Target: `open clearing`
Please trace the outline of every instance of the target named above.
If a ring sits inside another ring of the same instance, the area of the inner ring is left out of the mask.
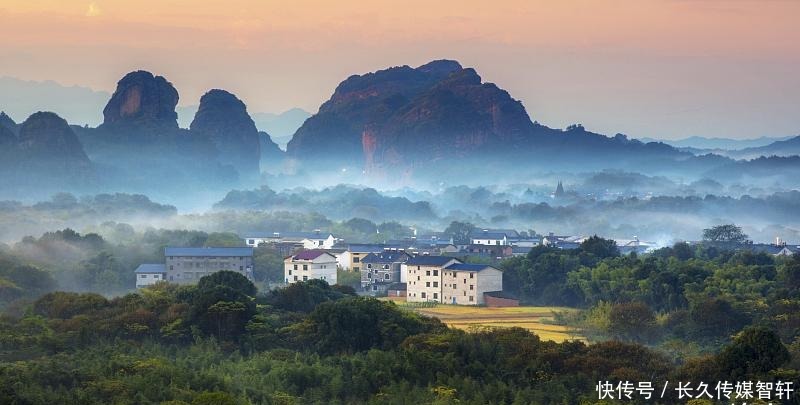
[[[414,311],[420,314],[437,318],[449,326],[465,330],[498,327],[519,327],[530,330],[544,340],[549,340],[560,342],[567,340],[586,340],[578,331],[566,326],[553,324],[555,312],[573,312],[577,309],[562,307],[506,307],[498,308],[463,306],[438,304],[430,306],[419,306],[408,304],[403,300],[391,299],[402,308]]]

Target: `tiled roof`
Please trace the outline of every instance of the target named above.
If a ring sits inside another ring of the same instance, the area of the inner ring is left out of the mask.
[[[404,252],[391,252],[386,251],[379,253],[370,253],[361,260],[361,262],[368,263],[393,263],[403,261],[408,257]]]
[[[445,268],[449,270],[464,271],[479,271],[483,270],[487,268],[494,268],[494,267],[487,265],[475,264],[455,263]]]
[[[163,264],[141,264],[136,268],[135,273],[166,273],[166,266]]]
[[[367,252],[378,253],[383,251],[386,245],[382,244],[350,244],[347,249],[352,252],[356,252],[363,253]]]
[[[207,257],[218,257],[253,256],[253,247],[206,247],[201,248],[179,247],[165,247],[165,256],[184,256]]]
[[[313,260],[324,254],[331,254],[324,250],[313,249],[311,250],[305,250],[298,253],[292,256],[293,260]]]
[[[439,256],[419,255],[417,256],[411,257],[405,262],[409,265],[441,266],[447,264],[449,261],[454,260],[459,261],[453,257],[447,256]]]

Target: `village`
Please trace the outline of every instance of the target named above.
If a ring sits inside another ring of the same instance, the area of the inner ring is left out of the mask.
[[[469,233],[468,243],[457,243],[451,238],[439,233],[411,237],[400,240],[389,240],[382,243],[348,243],[331,233],[320,230],[305,232],[254,232],[241,235],[242,247],[165,247],[163,264],[141,264],[135,271],[137,288],[143,288],[163,281],[181,284],[196,283],[200,278],[218,271],[227,270],[237,272],[252,280],[254,271],[254,248],[267,246],[276,250],[283,256],[284,277],[282,285],[312,280],[322,280],[331,285],[338,284],[337,275],[340,271],[360,274],[360,282],[355,293],[362,295],[399,299],[411,303],[433,303],[495,307],[519,306],[519,299],[503,290],[503,273],[497,264],[505,258],[527,255],[536,245],[560,249],[577,249],[588,237],[584,236],[546,235],[529,234],[511,229],[476,229]],[[745,243],[737,248],[779,256],[789,256],[800,252],[800,246],[789,245],[777,237],[774,244]],[[636,237],[614,241],[621,255],[649,253],[659,247],[653,242],[641,241]]]

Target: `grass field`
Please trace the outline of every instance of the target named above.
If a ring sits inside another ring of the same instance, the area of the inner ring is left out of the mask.
[[[520,327],[530,330],[544,340],[549,340],[560,342],[567,340],[586,340],[579,333],[566,326],[553,324],[554,320],[554,312],[571,312],[576,310],[572,308],[560,307],[516,307],[494,308],[437,304],[427,307],[423,307],[406,304],[404,300],[391,299],[402,308],[414,311],[420,314],[437,318],[449,326],[465,330],[500,327]]]

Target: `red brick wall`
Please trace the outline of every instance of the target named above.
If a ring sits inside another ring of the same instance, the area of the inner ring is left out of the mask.
[[[484,295],[484,299],[486,307],[515,307],[519,306],[519,300],[513,299],[493,297],[488,295]]]

